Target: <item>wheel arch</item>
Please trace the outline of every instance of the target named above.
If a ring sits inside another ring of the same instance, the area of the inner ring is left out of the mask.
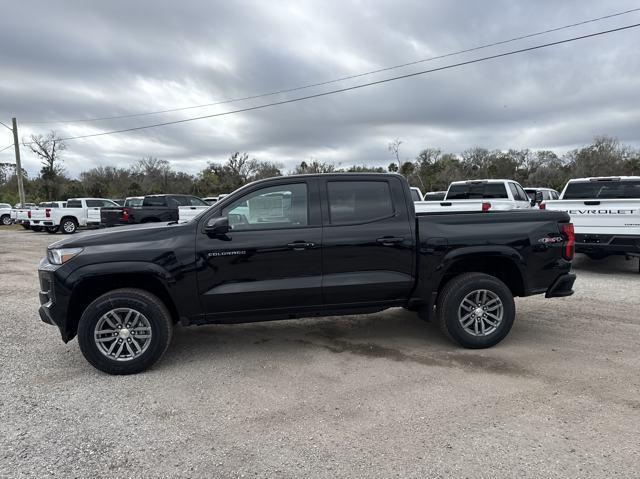
[[[470,251],[453,255],[444,263],[436,291],[440,291],[448,281],[461,274],[475,272],[484,273],[496,277],[506,284],[514,296],[523,296],[526,290],[525,275],[522,266],[525,262],[520,255],[514,250],[507,252],[498,249],[491,251],[484,250],[481,252]]]
[[[134,272],[120,273],[105,272],[101,274],[92,274],[81,278],[74,284],[69,301],[66,327],[69,338],[74,337],[77,332],[78,324],[83,312],[89,304],[102,295],[110,291],[125,288],[132,288],[149,292],[159,298],[169,311],[174,323],[178,322],[179,314],[174,301],[164,281],[152,271],[138,271]]]

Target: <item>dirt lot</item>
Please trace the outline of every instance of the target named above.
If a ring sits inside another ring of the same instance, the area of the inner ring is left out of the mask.
[[[39,321],[36,266],[52,236],[15,229],[0,229],[0,477],[95,477],[100,476],[161,477],[639,477],[640,463],[640,281],[637,262],[616,258],[595,262],[580,256],[574,263],[578,277],[573,298],[548,300],[541,297],[517,299],[518,317],[511,333],[501,345],[485,351],[464,351],[445,341],[434,327],[399,309],[373,315],[178,329],[165,358],[146,374],[114,378],[96,371],[84,361],[75,340],[65,346],[56,329]]]

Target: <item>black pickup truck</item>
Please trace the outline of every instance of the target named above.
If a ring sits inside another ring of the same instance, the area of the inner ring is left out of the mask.
[[[144,223],[178,221],[179,217],[179,207],[198,207],[205,208],[209,206],[206,202],[195,196],[174,194],[170,195],[149,195],[144,197],[141,205],[109,208],[102,208],[100,212],[100,226],[106,227]]]
[[[403,177],[392,174],[330,174],[281,177],[258,181],[241,188],[189,222],[140,225],[72,237],[50,245],[39,266],[41,320],[58,327],[65,343],[77,336],[84,357],[98,369],[115,375],[141,372],[157,361],[168,347],[174,325],[247,322],[330,315],[369,313],[400,306],[417,312],[424,320],[434,319],[449,338],[467,348],[487,348],[501,341],[508,333],[515,319],[514,297],[541,294],[551,297],[571,295],[575,276],[570,271],[574,245],[573,229],[567,213],[529,210],[515,212],[435,213],[416,215],[408,183]]]

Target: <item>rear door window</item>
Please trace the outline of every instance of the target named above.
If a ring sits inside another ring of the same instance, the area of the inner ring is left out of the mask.
[[[81,200],[70,200],[68,201],[67,202],[67,208],[80,208],[82,207],[82,203]]]
[[[394,210],[390,187],[388,181],[329,181],[327,185],[330,219],[330,224],[347,224],[371,222],[393,216]]]
[[[636,199],[640,198],[640,180],[618,181],[600,181],[578,182],[572,182],[568,184],[564,194],[564,199]]]

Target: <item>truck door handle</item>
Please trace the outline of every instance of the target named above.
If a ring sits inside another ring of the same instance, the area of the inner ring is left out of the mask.
[[[384,246],[392,246],[392,245],[400,243],[404,241],[404,237],[397,237],[385,236],[387,237],[378,238],[376,241]]]
[[[295,251],[301,251],[315,246],[315,243],[303,241],[295,241],[291,243],[286,244],[288,245],[287,246]]]

